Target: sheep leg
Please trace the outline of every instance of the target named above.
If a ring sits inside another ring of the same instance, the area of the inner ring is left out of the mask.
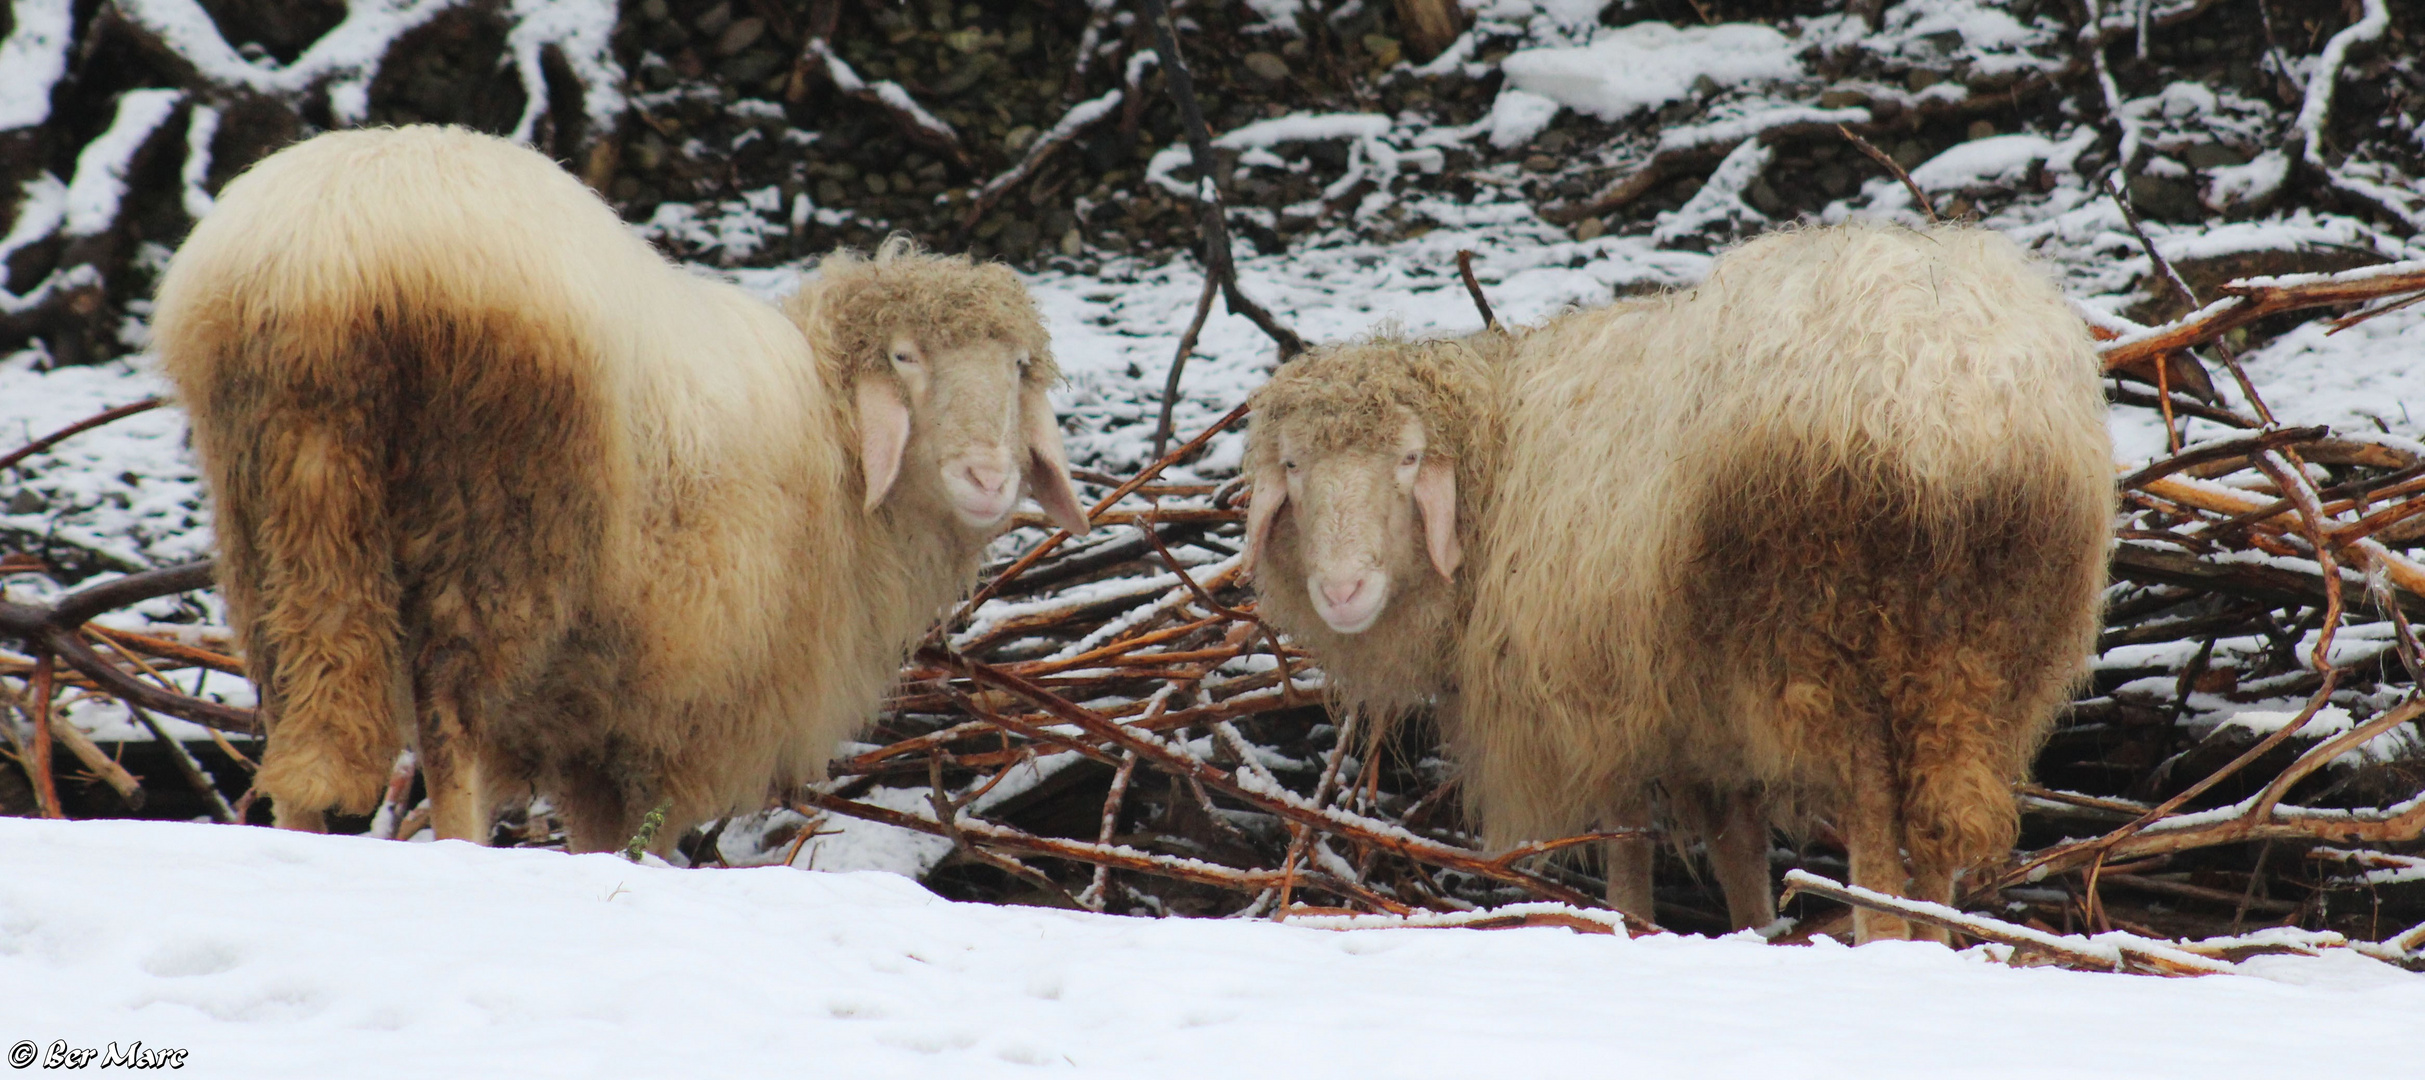
[[[1714,827],[1705,842],[1712,869],[1726,899],[1730,921],[1734,929],[1756,929],[1772,923],[1777,916],[1769,862],[1769,830],[1765,804],[1754,791],[1737,791],[1723,794],[1713,793],[1710,820]]]
[[[492,794],[482,748],[457,708],[435,703],[424,707],[419,716],[417,750],[430,803],[432,828],[438,839],[460,839],[486,846],[490,840],[493,824]]]
[[[1906,895],[1906,868],[1901,852],[1903,836],[1899,787],[1890,763],[1881,748],[1865,747],[1855,750],[1850,803],[1843,826],[1848,851],[1849,875],[1851,885],[1897,896]],[[1854,911],[1854,936],[1856,944],[1882,939],[1909,938],[1911,928],[1899,917],[1859,907]]]
[[[1653,888],[1655,841],[1646,835],[1621,839],[1604,841],[1601,846],[1606,869],[1606,901],[1620,912],[1656,924]],[[1647,798],[1637,791],[1611,809],[1608,825],[1615,828],[1649,828],[1653,822]]]
[[[577,853],[621,850],[637,832],[639,823],[617,785],[599,769],[568,769],[563,783],[551,796],[565,829],[567,851]]]

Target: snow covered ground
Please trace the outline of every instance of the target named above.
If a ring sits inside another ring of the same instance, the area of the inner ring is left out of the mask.
[[[172,823],[0,821],[0,1041],[184,1050],[184,1075],[276,1077],[1018,1076],[1042,1072],[1169,1079],[1288,1074],[1322,1077],[1658,1076],[1929,1077],[2386,1077],[2416,1074],[2415,1017],[2425,1013],[2425,980],[2347,952],[2248,961],[2250,975],[2178,980],[2007,967],[1933,945],[1774,947],[1747,940],[1579,935],[1563,929],[1329,931],[1242,921],[1152,920],[945,902],[896,875],[639,867],[610,856],[390,842]]]

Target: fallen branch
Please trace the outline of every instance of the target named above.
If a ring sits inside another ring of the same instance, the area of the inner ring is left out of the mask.
[[[2147,973],[2166,976],[2190,976],[2234,973],[2237,969],[2233,964],[2204,957],[2172,945],[2121,932],[2110,932],[2090,938],[2052,934],[1930,902],[1910,900],[1835,882],[1798,869],[1787,871],[1782,902],[1806,893],[2013,948],[2016,953],[2030,953],[2079,970]]]

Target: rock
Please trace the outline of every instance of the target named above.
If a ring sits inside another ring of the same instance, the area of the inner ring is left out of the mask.
[[[2181,157],[2190,167],[2201,170],[2209,170],[2222,167],[2246,164],[2249,159],[2247,155],[2227,145],[2209,142],[2192,144],[2182,152]]]
[[[704,36],[713,37],[722,33],[732,21],[732,12],[729,0],[721,0],[697,18],[693,25],[695,30]]]
[[[731,22],[718,37],[715,47],[716,53],[721,56],[732,56],[740,53],[754,44],[762,37],[766,28],[765,20],[757,17],[748,17]]]
[[[1251,74],[1264,81],[1275,82],[1286,80],[1290,74],[1289,65],[1279,56],[1270,52],[1256,51],[1247,53],[1242,59],[1243,64]]]
[[[1855,188],[1857,181],[1855,173],[1841,162],[1831,162],[1817,168],[1815,178],[1828,197],[1837,198],[1847,195]]]
[[[1397,39],[1378,34],[1365,34],[1362,39],[1362,43],[1376,68],[1387,68],[1398,64],[1402,57],[1402,47]]]
[[[1823,92],[1818,99],[1819,108],[1836,109],[1865,106],[1869,99],[1866,95],[1857,91],[1845,89],[1834,89]]]
[[[1745,189],[1745,201],[1759,212],[1772,218],[1791,217],[1794,208],[1775,189],[1763,175],[1755,178]]]
[[[755,84],[786,67],[785,58],[771,51],[762,49],[748,52],[727,61],[719,67],[719,72],[730,82],[740,84]]]
[[[1893,149],[1891,156],[1895,163],[1907,170],[1914,168],[1926,161],[1932,156],[1932,151],[1928,144],[1918,139],[1909,139],[1901,142]]]
[[[1031,125],[1020,125],[1007,132],[1002,139],[1005,151],[1014,154],[1022,153],[1037,134],[1037,130]]]
[[[1077,228],[1071,227],[1061,235],[1058,247],[1062,255],[1073,258],[1079,255],[1083,248],[1083,238]]]
[[[1528,171],[1539,173],[1545,173],[1555,171],[1559,165],[1558,158],[1545,154],[1534,154],[1527,157],[1523,164]]]
[[[46,508],[47,502],[41,494],[29,488],[19,490],[12,495],[6,507],[6,513],[21,515],[37,513]]]
[[[1606,230],[1606,223],[1602,218],[1595,216],[1585,218],[1574,227],[1573,236],[1577,241],[1590,241],[1604,234]]]
[[[1023,258],[1034,248],[1039,237],[1039,231],[1035,222],[1021,218],[1013,221],[1003,229],[996,244],[1004,254],[1016,258]]]
[[[1690,92],[1695,96],[1704,98],[1716,95],[1723,89],[1722,85],[1709,75],[1705,73],[1696,75],[1690,87]]]
[[[670,13],[667,0],[644,0],[638,7],[643,18],[650,21],[662,21],[668,18]]]
[[[864,178],[864,185],[871,194],[878,196],[884,196],[888,194],[890,189],[890,182],[883,174],[871,173]]]
[[[1967,138],[1972,141],[1993,137],[1998,133],[1996,126],[1992,121],[1984,119],[1975,120],[1967,127],[1966,134]]]
[[[2189,185],[2165,178],[2142,174],[2130,178],[2127,191],[2135,209],[2143,216],[2173,221],[2196,221],[2202,217],[2202,209],[2195,190]]]
[[[1910,71],[1905,80],[1907,89],[1913,93],[1919,93],[1944,80],[1943,73],[1923,68]]]

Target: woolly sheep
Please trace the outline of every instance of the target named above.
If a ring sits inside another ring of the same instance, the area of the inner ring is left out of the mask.
[[[1532,331],[1448,341],[1377,340],[1328,348],[1292,362],[1254,397],[1248,546],[1263,617],[1318,656],[1341,703],[1383,718],[1435,703],[1469,803],[1492,845],[1650,821],[1652,792],[1664,791],[1678,825],[1704,836],[1738,927],[1773,918],[1767,825],[1829,818],[1847,839],[1855,885],[1946,902],[1956,873],[2009,850],[2018,826],[2011,791],[2084,668],[2096,631],[2113,502],[2109,445],[2091,338],[2050,281],[2010,242],[1987,230],[1856,225],[1772,233],[1721,258],[1700,288],[1561,316]],[[1651,917],[1648,842],[1610,844],[1612,904]],[[1905,936],[1903,921],[1859,912],[1856,937]]]
[[[155,333],[165,369],[186,405],[215,506],[221,581],[270,734],[258,781],[283,827],[319,830],[325,811],[368,812],[400,747],[418,750],[439,836],[486,842],[497,799],[534,788],[553,797],[576,852],[620,847],[652,807],[667,805],[660,850],[698,820],[761,806],[769,791],[819,776],[836,743],[870,718],[913,637],[970,582],[984,545],[1004,528],[1023,487],[1065,528],[1086,529],[1046,393],[1057,372],[1034,304],[1010,271],[889,243],[871,260],[838,253],[781,309],[665,262],[576,180],[532,150],[456,128],[417,127],[327,134],[276,153],[231,183],[170,264],[159,291]]]

